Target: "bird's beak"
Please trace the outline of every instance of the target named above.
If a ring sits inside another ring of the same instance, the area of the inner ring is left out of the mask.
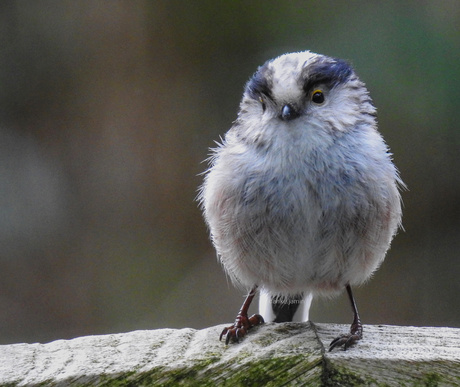
[[[296,108],[292,105],[291,104],[287,104],[282,107],[280,117],[282,120],[287,121],[297,118],[300,114]]]

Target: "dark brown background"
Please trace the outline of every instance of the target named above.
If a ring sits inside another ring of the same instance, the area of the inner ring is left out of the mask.
[[[217,261],[194,198],[210,145],[229,128],[235,117],[245,81],[265,60],[285,52],[306,49],[351,60],[370,90],[379,111],[380,129],[393,152],[396,163],[410,190],[404,193],[404,232],[398,235],[385,262],[372,281],[355,292],[364,323],[460,326],[459,192],[460,8],[459,1],[357,2],[261,1],[250,2],[180,1],[2,1],[0,13],[0,343],[44,341],[93,334],[165,327],[203,327],[232,321],[242,299],[242,293],[230,285]],[[336,299],[314,301],[311,319],[325,322],[352,322],[345,295]]]

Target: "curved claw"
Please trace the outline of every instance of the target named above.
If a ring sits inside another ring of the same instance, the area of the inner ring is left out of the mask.
[[[343,335],[336,338],[331,342],[329,348],[329,352],[333,350],[334,348],[343,346],[345,351],[346,350],[351,346],[353,345],[363,337],[356,334],[346,334],[348,335]]]
[[[219,341],[221,341],[223,336],[226,335],[229,329],[228,328],[224,328],[221,333],[219,337]]]
[[[247,334],[248,330],[257,325],[264,323],[263,316],[255,314],[249,318],[244,315],[238,314],[234,324],[231,326],[224,328],[219,337],[220,341],[225,335],[225,344],[228,345],[230,341],[235,342],[239,342],[239,339],[242,338]]]
[[[238,343],[240,338],[243,338],[246,334],[247,332],[245,328],[243,327],[241,328],[236,328],[232,330],[229,331],[226,336],[225,344],[228,345],[230,341]]]

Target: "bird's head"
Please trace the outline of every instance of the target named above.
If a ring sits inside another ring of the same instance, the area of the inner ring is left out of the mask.
[[[246,121],[246,127],[257,128],[283,128],[301,131],[310,129],[331,132],[343,132],[355,127],[362,122],[375,126],[375,116],[376,110],[372,103],[365,85],[359,79],[350,65],[345,61],[305,51],[294,53],[286,54],[269,61],[260,67],[247,83],[241,104],[238,122]]]

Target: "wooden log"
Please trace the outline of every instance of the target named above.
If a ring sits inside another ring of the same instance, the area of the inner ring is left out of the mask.
[[[327,353],[328,344],[335,336],[348,330],[348,326],[331,324],[287,323],[279,324],[269,323],[253,329],[240,343],[226,345],[217,339],[224,325],[199,330],[189,329],[166,329],[84,337],[68,340],[60,340],[45,344],[17,344],[0,346],[0,386],[220,386],[261,386],[300,385],[317,386],[402,386],[460,386],[460,329],[450,328],[424,328],[393,326],[364,326],[364,340],[346,351],[339,349]]]
[[[331,386],[448,386],[460,386],[460,329],[448,328],[422,327],[390,326],[385,325],[371,326],[365,325],[364,339],[355,346],[346,351],[336,351],[325,354],[324,385]],[[317,331],[321,342],[325,345],[336,336],[337,331],[345,328],[328,324],[317,324]]]

